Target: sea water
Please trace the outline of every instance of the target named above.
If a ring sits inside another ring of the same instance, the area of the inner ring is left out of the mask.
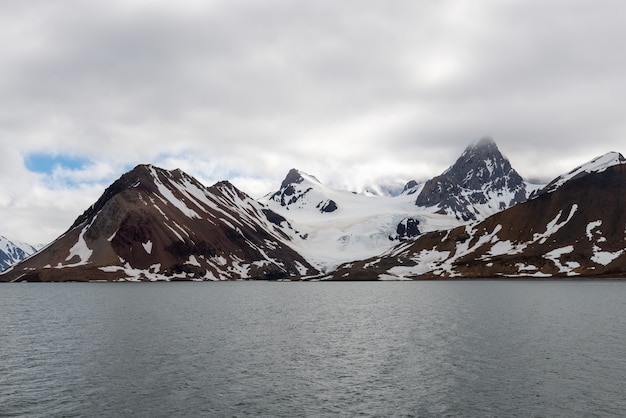
[[[425,416],[548,416],[626,416],[626,281],[424,281],[420,282],[306,283],[249,282],[203,283],[132,283],[0,284],[0,416],[48,417],[53,416]]]

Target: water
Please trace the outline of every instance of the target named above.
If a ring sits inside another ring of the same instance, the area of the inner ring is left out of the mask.
[[[142,283],[0,284],[0,416],[395,416],[625,416],[626,410],[626,282],[531,282],[463,281],[459,282],[335,283]]]

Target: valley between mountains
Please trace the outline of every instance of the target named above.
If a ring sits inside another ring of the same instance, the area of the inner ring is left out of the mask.
[[[626,161],[621,154],[612,152],[598,157],[543,186],[524,181],[490,137],[472,143],[445,172],[423,183],[409,182],[398,196],[376,196],[332,189],[320,183],[314,176],[292,169],[277,190],[256,201],[225,180],[208,187],[180,170],[169,171],[150,165],[140,165],[120,177],[54,242],[0,273],[0,281],[147,281],[170,280],[398,280],[476,278],[530,278],[617,277],[626,275]]]

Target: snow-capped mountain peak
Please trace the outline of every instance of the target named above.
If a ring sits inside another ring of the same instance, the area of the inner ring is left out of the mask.
[[[626,184],[626,166],[617,155],[611,155],[594,161],[585,167],[600,169],[587,175],[575,176],[550,193],[545,193],[495,214],[481,221],[450,229],[422,234],[415,239],[398,245],[381,255],[340,266],[332,275],[335,280],[396,280],[432,278],[482,278],[505,277],[549,278],[562,277],[623,277],[626,270],[625,226],[626,222],[626,196],[623,192]]]
[[[332,278],[340,280],[360,279],[397,279],[427,277],[492,277],[497,274],[538,277],[581,275],[614,275],[626,271],[626,250],[624,246],[624,185],[626,181],[626,160],[620,153],[607,153],[559,177],[538,193],[539,186],[524,182],[491,138],[483,138],[469,145],[451,167],[425,183],[407,182],[403,193],[386,196],[332,189],[310,174],[292,168],[277,191],[256,201],[225,180],[208,187],[180,170],[167,171],[152,165],[139,165],[115,181],[92,206],[79,216],[69,230],[47,247],[0,274],[0,281],[129,280],[202,280]],[[35,249],[0,237],[0,255],[20,248]]]
[[[1,271],[22,260],[35,253],[38,248],[26,243],[16,240],[11,240],[3,236],[0,236],[0,271]]]
[[[0,281],[131,280],[219,280],[253,278],[277,279],[289,276],[311,274],[317,271],[292,248],[292,238],[296,236],[288,222],[226,181],[207,187],[192,177],[179,170],[168,171],[151,165],[140,165],[123,175],[104,191],[102,196],[76,220],[70,229],[47,247],[0,277]]]
[[[315,183],[322,184],[315,176],[311,175],[299,170],[292,168],[287,175],[281,184],[281,188],[287,187],[291,184],[297,184],[302,183],[306,181],[311,183]]]
[[[622,164],[626,164],[626,160],[619,152],[610,152],[593,159],[586,163],[575,168],[566,174],[559,176],[553,180],[538,193],[549,193],[554,191],[570,180],[584,176],[591,173],[599,173],[604,171],[609,167]]]
[[[455,163],[441,174],[425,183],[415,202],[416,206],[429,207],[437,206],[440,212],[455,216],[464,221],[475,220],[492,214],[527,199],[530,187],[512,167],[508,159],[502,155],[492,138],[482,138],[467,147]]]
[[[318,179],[311,175],[295,169],[291,169],[281,184],[281,188],[267,199],[267,203],[271,206],[275,206],[276,203],[287,210],[308,210],[323,213],[328,213],[333,212],[338,209],[337,203],[328,195],[333,194],[333,190],[321,184]]]
[[[423,187],[423,183],[421,184],[414,180],[410,180],[410,181],[406,183],[401,193],[403,195],[411,195],[420,192],[422,187]]]

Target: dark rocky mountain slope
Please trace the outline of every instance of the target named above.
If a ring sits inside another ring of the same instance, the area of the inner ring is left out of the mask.
[[[0,274],[0,281],[137,280],[333,279],[338,280],[404,280],[438,278],[537,277],[606,277],[626,274],[626,160],[619,153],[608,153],[557,178],[541,189],[523,181],[489,138],[470,145],[451,168],[424,184],[410,183],[402,196],[380,197],[335,190],[321,184],[314,176],[291,169],[278,191],[257,202],[227,182],[220,182],[208,188],[180,170],[169,171],[142,164],[115,181],[92,206],[79,216],[66,233],[45,248]]]
[[[124,175],[110,186],[96,203],[78,217],[69,230],[50,245],[32,257],[0,275],[2,281],[132,280],[179,280],[274,279],[317,273],[316,269],[290,247],[291,236],[295,237],[285,219],[266,208],[225,181],[208,188],[180,170],[168,171],[149,165],[141,165]]]
[[[509,161],[502,155],[494,141],[490,138],[483,138],[467,147],[455,163],[443,173],[427,181],[417,196],[415,204],[422,207],[438,206],[440,213],[446,213],[454,216],[464,221],[476,220],[482,218],[526,200],[535,187],[523,181],[522,177],[513,169]],[[405,186],[405,192],[415,191],[416,182],[411,182]]]
[[[482,221],[445,231],[437,231],[425,234],[412,241],[397,246],[381,256],[343,265],[332,274],[334,280],[367,280],[390,279],[519,277],[583,277],[624,275],[626,271],[626,165],[621,154],[610,153],[574,170],[568,175],[560,177],[531,199],[496,214]]]

